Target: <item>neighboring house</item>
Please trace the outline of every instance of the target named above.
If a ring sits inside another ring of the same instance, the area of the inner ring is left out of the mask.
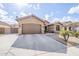
[[[78,26],[79,28],[79,22],[75,22],[67,21],[69,22],[64,22],[63,24],[66,30],[73,31],[78,31],[79,30]]]
[[[53,23],[48,25],[47,28],[48,26],[48,32],[57,32],[57,34],[60,30],[65,29],[63,30],[75,31],[79,31],[79,22],[73,22],[70,21],[66,22],[61,22],[63,23],[57,22]]]
[[[77,27],[75,27],[75,31],[78,31],[79,33],[79,26]]]
[[[70,21],[66,22],[64,22],[62,23],[64,27],[65,30],[68,30],[73,31],[74,29],[73,23]]]
[[[60,31],[61,29],[65,29],[64,28],[63,24],[59,22],[55,22],[55,23],[50,24],[46,27],[48,27],[48,32],[56,32],[56,33]]]
[[[22,17],[15,19],[18,21],[19,25],[19,29],[18,30],[19,34],[33,34],[44,33],[45,27],[44,21],[36,16],[32,15],[28,16]]]
[[[75,22],[73,23],[74,31],[79,31],[79,22]]]
[[[19,24],[18,26],[18,24],[11,24],[11,33],[18,33]]]
[[[10,25],[4,22],[0,21],[0,34],[5,34],[3,33],[8,34],[10,33]]]

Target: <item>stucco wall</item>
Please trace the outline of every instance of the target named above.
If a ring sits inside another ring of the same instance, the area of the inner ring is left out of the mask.
[[[38,20],[34,17],[30,17],[30,18],[19,20],[19,24],[21,24],[32,23],[43,25],[44,25],[44,23],[38,19]]]
[[[51,32],[58,32],[56,29],[56,25],[59,25],[60,26],[60,30],[64,29],[64,28],[61,24],[57,23],[55,24],[49,25],[48,27],[48,31]]]
[[[22,24],[26,24],[31,23],[36,24],[40,24],[41,26],[42,33],[44,33],[44,23],[38,19],[34,17],[30,17],[28,18],[19,20],[18,23],[19,21],[19,27],[18,31],[20,35],[22,32]]]
[[[49,25],[48,28],[48,32],[50,32],[54,31],[54,25]]]
[[[10,28],[10,26],[2,25],[0,25],[0,27],[6,28]]]
[[[11,33],[10,30],[10,26],[5,25],[7,24],[3,25],[0,24],[0,29],[3,28],[4,28],[4,33],[1,34],[7,34]]]
[[[10,34],[11,33],[11,29],[9,28],[5,28],[5,34]]]

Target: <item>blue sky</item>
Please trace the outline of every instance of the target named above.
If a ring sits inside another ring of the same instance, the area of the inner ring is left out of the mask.
[[[47,20],[52,23],[52,22],[59,21],[79,21],[79,4],[75,3],[36,3],[38,4],[32,3],[0,3],[0,13],[1,17],[0,15],[0,20],[3,21],[10,23],[16,23],[15,19],[17,15],[18,17],[27,16],[33,14],[43,19]]]

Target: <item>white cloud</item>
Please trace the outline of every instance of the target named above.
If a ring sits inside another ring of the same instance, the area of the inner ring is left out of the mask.
[[[72,21],[72,22],[77,21],[79,21],[79,18],[75,18],[71,16],[65,16],[61,18],[59,18],[53,17],[54,13],[52,12],[48,13],[50,14],[45,14],[44,17],[44,19],[49,21],[50,23],[55,22],[59,22],[57,21],[61,22]]]
[[[44,17],[45,20],[50,20],[48,19],[53,18],[53,14],[55,13],[51,12],[49,13],[51,14],[45,14]]]
[[[25,3],[17,2],[19,3],[15,3],[16,7],[20,9],[24,9],[22,8],[26,7],[26,9],[33,8],[34,6],[34,4],[29,3]],[[35,5],[35,7],[36,7],[36,6]]]
[[[18,9],[19,7],[20,12],[20,16],[24,16],[28,14],[28,13],[32,14],[31,13],[37,12],[35,11],[40,9],[40,4],[36,4],[26,3],[22,4],[24,3],[16,3],[15,6],[16,4]],[[13,12],[13,14],[16,14],[16,12]],[[25,7],[27,8],[22,8]],[[19,15],[18,14],[18,16],[19,16]]]
[[[1,21],[2,21],[9,24],[18,24],[17,21],[16,21],[12,19],[6,19],[4,20],[0,20]]]
[[[50,17],[53,17],[54,13],[52,11],[50,14]]]
[[[50,23],[57,22],[65,22],[70,21],[75,22],[79,22],[79,18],[74,18],[70,16],[65,16],[61,18],[53,18],[50,20],[49,21]]]
[[[40,9],[40,4],[37,4],[37,8]]]
[[[33,9],[36,10],[37,9],[35,5],[33,5]]]
[[[12,24],[17,23],[13,18],[13,16],[8,16],[8,14],[7,16],[8,12],[2,9],[0,9],[0,21],[3,21],[9,24]]]
[[[62,21],[68,21],[77,22],[78,21],[79,23],[79,18],[74,18],[70,16],[64,16],[62,19]]]
[[[2,15],[2,19],[0,19],[0,21],[7,22],[5,23],[11,24],[15,24],[16,23],[17,25],[17,21],[13,19],[13,16],[10,16]]]
[[[73,21],[74,21],[72,17],[68,16],[65,16],[61,18],[53,18],[53,22],[58,22],[56,21],[62,22]]]
[[[19,14],[19,18],[21,16],[22,17],[23,16],[27,16],[33,14],[31,12],[29,13],[22,12]]]
[[[1,2],[0,4],[0,7],[3,8],[4,8],[4,6]]]
[[[20,16],[26,16],[26,13],[22,12],[21,11]]]
[[[70,14],[72,14],[77,13],[75,14],[79,13],[79,5],[76,6],[71,8],[70,9],[68,12]]]
[[[2,9],[0,9],[0,19],[6,19],[7,17],[5,16],[9,13],[8,12]]]
[[[73,21],[72,17],[68,16],[64,16],[62,19],[62,21]]]
[[[45,20],[48,20],[50,16],[47,14],[45,14]]]
[[[28,15],[32,15],[31,11],[29,14],[28,12]]]
[[[21,8],[29,5],[27,4],[29,3],[25,3],[17,2],[19,3],[15,3],[17,7]]]
[[[29,4],[25,7],[27,7],[27,9],[32,8],[34,6],[31,4]]]
[[[35,10],[39,10],[40,8],[40,4],[34,4],[36,5],[32,4],[33,9]]]
[[[50,21],[50,23],[56,22],[60,22],[62,20],[59,18],[52,18]]]
[[[8,13],[8,12],[2,9],[0,9],[0,15],[7,15]]]
[[[14,15],[18,14],[16,13],[18,12],[13,12]]]

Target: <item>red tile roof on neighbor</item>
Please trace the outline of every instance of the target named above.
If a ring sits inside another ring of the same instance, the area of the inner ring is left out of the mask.
[[[44,23],[43,19],[40,18],[34,15],[28,15],[30,16],[25,16],[15,19],[18,21],[24,19],[31,17],[35,17],[36,18]]]
[[[44,20],[44,24],[47,26],[50,22],[49,22],[46,20]]]
[[[49,21],[45,20],[43,21],[49,23],[51,23]]]

